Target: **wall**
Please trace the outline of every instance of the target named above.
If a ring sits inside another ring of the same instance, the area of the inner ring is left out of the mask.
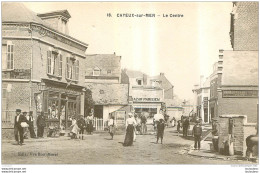
[[[103,122],[107,121],[109,118],[109,113],[113,112],[125,106],[119,105],[104,105],[103,108]]]
[[[218,116],[225,114],[234,114],[247,115],[247,120],[249,123],[258,121],[257,120],[257,108],[258,98],[222,98],[222,92],[219,92],[218,105]]]
[[[258,50],[259,45],[258,42],[259,35],[258,34],[259,30],[258,26],[259,26],[258,20],[259,22],[258,15],[259,10],[258,7],[258,2],[237,2],[237,9],[236,11],[237,15],[237,19],[235,19],[234,26],[234,50]]]
[[[244,148],[244,142],[245,144],[244,137],[244,125],[246,122],[246,116],[234,115],[221,115],[218,120],[218,126],[219,144],[218,142],[219,149],[223,149],[224,147],[224,146],[223,142],[229,139],[228,138],[229,118],[232,118],[234,123],[233,132],[233,137],[234,153],[239,155],[243,154]]]

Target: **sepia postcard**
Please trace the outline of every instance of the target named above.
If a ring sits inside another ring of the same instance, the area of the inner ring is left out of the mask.
[[[100,164],[171,165],[258,165],[258,143],[259,99],[258,88],[259,10],[259,3],[255,1],[241,1],[237,2],[1,2],[2,38],[2,84],[1,163],[7,165],[55,165],[59,164],[84,165]],[[2,167],[2,172],[31,172],[22,167],[8,167]],[[243,168],[244,172],[258,172],[258,168],[253,166],[248,168]]]

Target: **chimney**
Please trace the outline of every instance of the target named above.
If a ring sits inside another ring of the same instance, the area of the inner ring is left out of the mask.
[[[37,14],[38,18],[39,17],[45,22],[52,28],[64,34],[69,35],[68,24],[68,22],[71,17],[68,11],[66,10],[58,10],[60,11],[56,11],[45,13]]]

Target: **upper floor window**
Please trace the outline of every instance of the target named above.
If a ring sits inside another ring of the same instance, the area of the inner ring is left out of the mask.
[[[53,75],[54,76],[61,77],[62,75],[62,55],[55,51],[47,51],[47,74]]]
[[[95,67],[93,71],[93,76],[100,76],[101,72],[101,69],[97,67]]]
[[[107,70],[107,74],[111,74],[111,70]]]
[[[12,42],[8,43],[7,44],[7,69],[14,69],[14,44],[13,46]]]
[[[80,80],[79,79],[79,60],[76,60],[75,57],[67,57],[66,62],[66,78],[69,79],[76,81]]]

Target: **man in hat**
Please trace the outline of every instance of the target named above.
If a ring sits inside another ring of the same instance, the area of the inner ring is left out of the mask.
[[[30,137],[32,138],[36,138],[36,135],[34,129],[34,124],[33,111],[31,111],[30,110],[29,115],[27,118],[28,122],[29,120],[29,125]]]
[[[194,148],[196,151],[197,147],[198,146],[199,151],[200,149],[200,144],[202,133],[202,127],[201,127],[199,119],[196,120],[196,125],[194,125],[193,129],[194,143]]]
[[[14,121],[14,128],[15,140],[16,140],[18,145],[20,144],[21,146],[24,142],[24,141],[23,134],[24,136],[23,130],[23,126],[22,128],[21,123],[26,122],[28,122],[26,118],[25,118],[23,114],[21,114],[21,109],[16,109],[16,115]],[[19,139],[20,137],[20,141]]]
[[[37,137],[42,137],[43,139],[44,128],[46,125],[44,116],[44,112],[40,112],[42,113],[38,116],[37,121]]]

